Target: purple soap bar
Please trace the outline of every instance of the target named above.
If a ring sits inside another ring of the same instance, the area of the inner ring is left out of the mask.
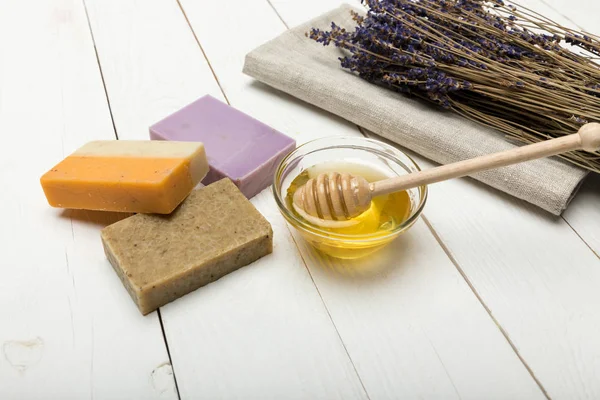
[[[150,138],[154,140],[185,141],[198,141],[204,144],[210,170],[202,182],[207,185],[228,177],[248,199],[252,197],[272,184],[275,170],[280,161],[296,147],[295,140],[218,100],[207,95],[181,109],[150,127]]]

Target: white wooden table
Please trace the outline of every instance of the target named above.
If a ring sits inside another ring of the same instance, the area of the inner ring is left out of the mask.
[[[213,95],[302,142],[322,135],[360,135],[355,126],[251,80],[241,72],[245,53],[286,30],[338,5],[340,0],[29,0],[1,0],[0,5],[0,203],[4,215],[0,224],[0,399],[544,399],[600,399],[600,178],[590,178],[563,217],[557,218],[466,178],[432,185],[424,218],[402,239],[404,245],[384,251],[370,261],[385,268],[375,278],[339,274],[339,268],[352,269],[352,265],[323,260],[290,233],[267,190],[252,201],[274,226],[275,253],[142,318],[103,254],[98,231],[119,216],[51,209],[46,203],[38,179],[51,166],[90,139],[147,139],[149,125],[206,93]],[[564,24],[596,30],[600,6],[595,0],[527,0],[527,4]]]

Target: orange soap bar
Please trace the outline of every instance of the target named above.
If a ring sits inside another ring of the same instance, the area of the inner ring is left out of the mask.
[[[169,214],[190,194],[193,189],[208,173],[209,167],[203,143],[196,142],[182,142],[142,140],[138,141],[113,140],[89,142],[67,157],[49,171],[43,175],[40,181],[49,204],[54,207],[64,208],[139,213]]]

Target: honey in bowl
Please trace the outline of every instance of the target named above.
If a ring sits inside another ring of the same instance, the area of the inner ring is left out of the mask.
[[[299,219],[315,230],[319,235],[303,235],[313,246],[325,253],[334,257],[348,259],[362,257],[381,248],[391,240],[390,234],[410,217],[412,208],[411,198],[406,191],[397,192],[373,198],[370,208],[362,214],[343,224],[332,223],[327,226],[318,225],[301,216],[293,206],[293,196],[297,189],[305,184],[309,179],[314,178],[322,173],[331,172],[349,173],[353,175],[364,177],[367,181],[372,182],[391,177],[372,166],[346,161],[344,162],[328,162],[315,165],[304,170],[293,179],[286,193],[285,202],[288,209]]]

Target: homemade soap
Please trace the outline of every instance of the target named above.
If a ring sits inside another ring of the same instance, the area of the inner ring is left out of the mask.
[[[205,144],[210,170],[203,182],[209,184],[225,177],[230,178],[248,199],[272,184],[274,173],[280,161],[296,147],[296,141],[259,121],[208,95],[190,104],[150,127],[150,138],[156,140],[199,141]]]
[[[138,214],[104,228],[101,233],[102,242],[108,259],[140,311],[144,315],[231,272],[251,263],[273,251],[273,233],[269,223],[229,179],[226,178],[202,188],[194,190],[182,204],[170,216]]]
[[[113,141],[94,141],[88,143],[64,159],[41,177],[41,184],[48,202],[52,207],[123,212],[168,214],[174,210],[206,175],[209,168],[203,143],[179,142],[135,141],[111,140]]]

